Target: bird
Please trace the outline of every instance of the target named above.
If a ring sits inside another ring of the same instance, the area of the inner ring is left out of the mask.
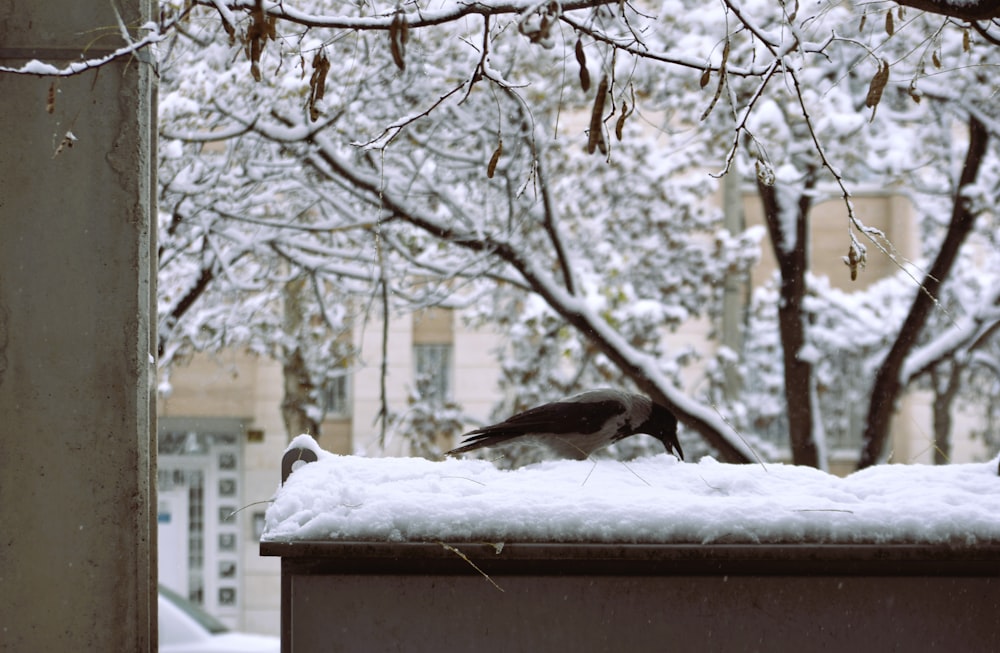
[[[683,453],[677,437],[677,419],[670,410],[642,395],[610,389],[599,389],[588,391],[518,413],[501,422],[473,430],[465,434],[461,446],[446,452],[446,455],[457,455],[487,447],[524,442],[543,446],[559,457],[580,460],[586,459],[594,452],[630,436],[642,433],[655,437],[662,442],[668,452],[683,460]]]

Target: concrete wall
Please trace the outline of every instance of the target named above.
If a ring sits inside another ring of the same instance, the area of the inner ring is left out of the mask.
[[[0,647],[12,651],[147,651],[156,649],[155,570],[155,516],[151,510],[154,416],[150,409],[151,294],[150,233],[154,117],[152,69],[147,65],[124,59],[96,71],[58,80],[0,73],[0,530]],[[112,6],[104,0],[57,0],[35,3],[0,0],[0,62],[11,67],[37,57],[61,65],[85,52],[93,56],[122,44]],[[116,1],[125,23],[137,26],[150,18],[152,5],[145,0]]]

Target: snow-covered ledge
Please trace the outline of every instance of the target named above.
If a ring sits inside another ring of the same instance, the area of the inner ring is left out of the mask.
[[[709,459],[687,465],[665,455],[629,462],[553,462],[502,472],[485,461],[366,458],[329,455],[305,435],[292,442],[283,462],[287,476],[296,460],[312,460],[289,475],[269,509],[260,553],[282,557],[283,650],[535,651],[812,649],[819,645],[860,650],[923,649],[985,650],[1000,640],[1000,485],[996,462],[946,466],[880,466],[841,479],[813,469],[782,465],[724,465]]]

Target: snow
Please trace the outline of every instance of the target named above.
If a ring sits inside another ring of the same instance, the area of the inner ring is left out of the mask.
[[[439,462],[415,458],[369,458],[335,455],[322,450],[310,436],[299,436],[289,446],[315,450],[319,461],[300,465],[278,491],[267,513],[263,541],[435,541],[645,543],[945,543],[966,545],[1000,540],[1000,484],[996,462],[937,466],[913,465],[881,465],[840,478],[812,468],[780,464],[727,465],[706,457],[695,463],[683,463],[665,454],[632,461],[552,461],[503,472],[484,460],[449,459]]]
[[[38,60],[31,60],[25,64],[20,68],[20,72],[39,75],[55,75],[59,73],[58,68],[53,65],[42,62]]]

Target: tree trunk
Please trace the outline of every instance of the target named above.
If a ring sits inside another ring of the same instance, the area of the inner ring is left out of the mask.
[[[954,193],[952,217],[943,243],[933,264],[923,280],[921,288],[916,294],[908,314],[893,345],[877,371],[871,394],[867,421],[862,442],[862,450],[858,468],[862,469],[877,463],[881,458],[897,399],[903,389],[900,379],[900,373],[905,362],[936,303],[936,298],[956,259],[960,248],[972,228],[975,217],[963,192],[975,182],[987,148],[989,133],[979,120],[969,116],[969,144],[964,166]]]
[[[932,368],[931,377],[934,394],[933,407],[934,451],[934,465],[949,464],[951,455],[951,435],[952,421],[951,410],[960,386],[959,381],[962,367],[954,363]]]
[[[283,419],[289,439],[304,433],[309,434],[316,438],[320,436],[320,423],[312,416],[318,414],[317,410],[309,410],[314,407],[315,400],[313,394],[314,387],[300,347],[296,346],[290,351],[287,347],[283,353],[282,365],[284,381],[284,396],[281,406]],[[302,333],[302,325],[304,318],[301,302],[301,295],[307,282],[299,277],[288,282],[284,290],[284,328],[287,339],[294,340]]]
[[[808,192],[801,193],[795,206],[787,206],[772,184],[766,184],[758,180],[758,190],[762,201],[766,222],[781,278],[778,311],[779,329],[783,352],[784,381],[790,443],[793,461],[797,465],[820,467],[819,453],[814,434],[814,408],[810,393],[812,382],[812,364],[799,356],[806,343],[806,321],[803,304],[806,291],[806,274],[809,262],[808,216],[811,200]],[[809,170],[804,191],[809,190],[815,184],[814,171]]]
[[[287,434],[290,439],[300,434],[309,434],[316,438],[320,436],[320,424],[309,415],[316,412],[308,409],[314,404],[311,391],[313,387],[300,349],[296,348],[283,362],[284,386],[284,396],[281,406],[282,415]]]

